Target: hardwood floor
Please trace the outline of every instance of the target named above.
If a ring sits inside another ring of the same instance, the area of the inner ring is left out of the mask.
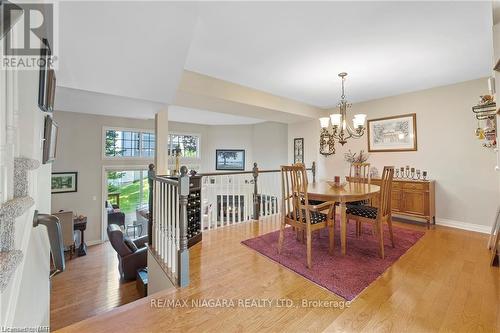
[[[108,241],[106,243],[89,247],[87,256],[77,257],[66,261],[66,271],[54,277],[51,281],[51,290],[50,321],[51,329],[55,330],[69,325],[139,299],[139,294],[136,289],[135,281],[123,283],[119,279],[117,255]]]
[[[227,308],[215,307],[173,307],[156,308],[151,306],[151,299],[197,300],[202,299],[290,299],[300,303],[302,299],[342,301],[341,298],[240,244],[242,240],[277,229],[277,221],[260,221],[228,227],[205,233],[202,242],[191,249],[191,283],[189,287],[164,291],[62,329],[60,332],[161,332],[172,331],[195,332],[206,331],[229,332],[237,331],[254,332],[268,331],[311,332],[500,332],[500,269],[490,267],[485,235],[438,226],[434,229],[427,231],[425,236],[346,308],[310,307]],[[92,294],[96,288],[88,283],[81,291],[86,294]],[[394,223],[396,227],[416,228],[425,231],[425,227]],[[79,311],[76,306],[72,311]]]

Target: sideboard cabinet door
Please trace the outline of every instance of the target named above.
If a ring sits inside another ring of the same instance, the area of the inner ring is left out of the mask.
[[[419,215],[426,216],[426,206],[425,208],[426,200],[424,192],[404,190],[402,194],[402,211],[410,214]]]
[[[401,207],[401,197],[402,193],[401,191],[397,189],[393,189],[392,192],[391,199],[392,197],[391,206],[391,210],[395,212],[398,212],[402,210]]]

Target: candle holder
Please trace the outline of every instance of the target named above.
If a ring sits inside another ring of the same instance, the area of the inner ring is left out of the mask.
[[[422,176],[423,174],[423,180],[426,180],[427,178],[427,173],[428,175],[427,171],[423,171]]]
[[[421,170],[417,169],[416,172],[416,177],[418,181],[421,177]]]
[[[399,169],[396,169],[395,172],[395,177],[398,178],[399,178],[400,174],[399,176]]]
[[[410,170],[410,178],[413,179],[414,179],[415,173],[415,168],[412,167]]]

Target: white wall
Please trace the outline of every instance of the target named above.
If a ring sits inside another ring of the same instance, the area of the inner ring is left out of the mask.
[[[251,170],[255,161],[261,169],[277,169],[282,164],[286,162],[287,156],[286,150],[287,144],[287,125],[279,123],[267,122],[251,125],[217,125],[213,126],[192,124],[175,122],[169,122],[169,132],[192,133],[199,134],[201,138],[200,146],[201,156],[200,162],[201,166],[201,172],[215,172],[215,153],[217,149],[245,149],[245,170]]]
[[[493,23],[497,23],[493,27],[493,39],[494,53],[492,61],[492,67],[496,66],[497,62],[500,61],[500,23],[496,22]],[[500,144],[498,143],[500,136],[499,132],[500,128],[500,112],[497,115],[497,166],[498,180],[499,190],[500,192]],[[495,79],[496,85],[496,96],[495,100],[499,103],[500,99],[500,72],[493,71],[493,75]],[[497,4],[496,8],[494,10],[496,20],[500,15],[500,9]]]
[[[436,180],[436,206],[437,222],[443,224],[456,223],[465,228],[487,231],[492,222],[500,197],[497,180],[498,176],[494,169],[496,162],[495,151],[483,148],[474,135],[477,124],[470,108],[477,103],[479,96],[486,93],[488,88],[486,78],[462,83],[355,104],[351,109],[352,113],[365,113],[371,119],[402,114],[417,113],[418,152],[399,152],[371,153],[369,162],[381,171],[384,165],[404,166],[409,165],[428,171],[429,177]],[[336,175],[347,175],[349,166],[344,160],[344,153],[351,149],[354,153],[362,149],[367,150],[367,135],[360,139],[349,139],[345,146],[336,145],[337,154],[326,158],[319,155],[319,120],[302,124],[289,125],[289,160],[293,160],[293,137],[305,137],[306,161],[315,158],[319,161],[319,178],[331,178]]]
[[[287,160],[287,146],[288,126],[282,124],[267,122],[264,123],[253,125],[253,161],[258,162],[260,169],[279,169],[280,165],[285,164]]]

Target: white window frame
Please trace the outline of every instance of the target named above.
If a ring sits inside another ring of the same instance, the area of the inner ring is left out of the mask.
[[[174,131],[168,133],[169,137],[168,140],[170,139],[170,135],[189,136],[194,136],[198,138],[198,146],[197,157],[181,157],[179,161],[191,164],[201,164],[202,148],[201,150],[202,142],[202,137],[200,133],[186,132],[182,132]],[[170,159],[174,160],[173,164],[175,165],[175,156],[173,155],[169,155],[169,165],[171,164]],[[168,152],[168,148],[167,146],[167,150]]]
[[[105,146],[106,148],[106,131],[111,130],[120,131],[137,132],[141,133],[155,134],[154,130],[152,129],[129,128],[123,127],[119,127],[103,126],[101,147],[102,151],[102,159],[105,160],[153,160],[156,158],[153,156],[107,156]],[[139,153],[142,154],[142,135],[139,135]],[[155,137],[155,148],[157,144],[156,138],[156,134]]]
[[[183,135],[196,136],[198,139],[198,157],[195,158],[191,157],[181,157],[180,160],[181,167],[182,165],[191,166],[198,166],[198,170],[201,170],[202,164],[202,136],[200,133],[190,132],[175,131],[169,132],[169,136],[172,135]],[[172,171],[175,167],[175,156],[169,155],[167,160],[168,162],[168,169]]]

